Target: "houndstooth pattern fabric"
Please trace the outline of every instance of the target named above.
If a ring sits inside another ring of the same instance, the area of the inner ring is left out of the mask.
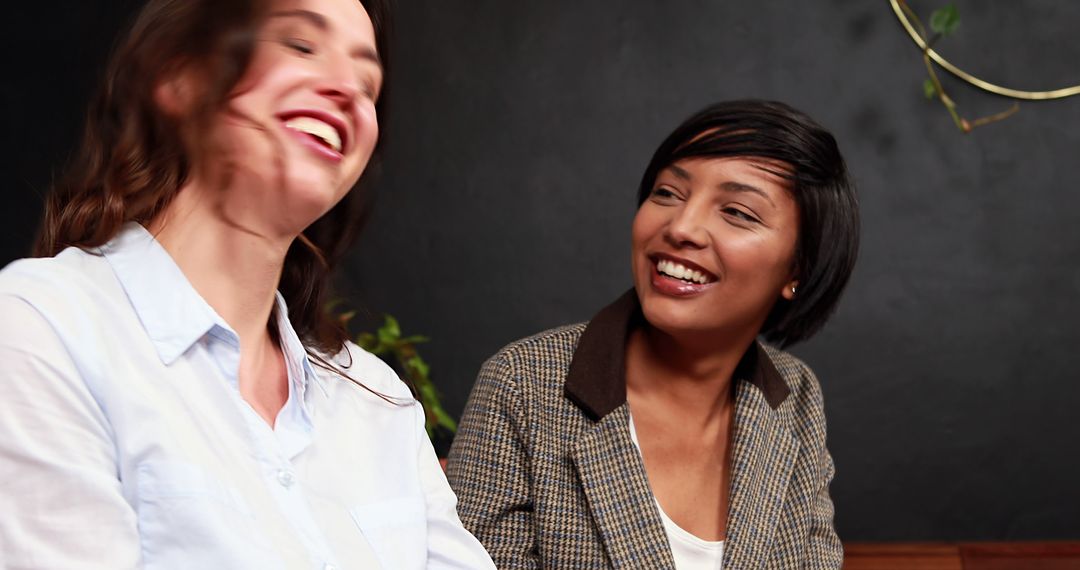
[[[448,477],[459,498],[458,512],[466,527],[485,545],[499,569],[673,569],[674,564],[661,519],[650,489],[641,457],[630,438],[628,408],[624,403],[597,420],[565,396],[564,383],[585,324],[557,328],[511,344],[485,362],[470,397],[449,457]],[[732,481],[723,569],[828,569],[842,566],[842,546],[833,528],[833,506],[827,488],[835,471],[825,445],[825,420],[820,387],[808,367],[790,355],[767,347],[763,350],[791,391],[775,410],[758,387],[745,380],[737,382]]]

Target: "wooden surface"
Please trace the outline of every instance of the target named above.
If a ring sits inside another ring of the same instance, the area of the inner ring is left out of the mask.
[[[845,570],[1080,570],[1080,542],[976,542],[972,543],[850,543],[845,545]]]
[[[959,546],[955,544],[925,543],[851,543],[845,545],[844,570],[963,570]]]

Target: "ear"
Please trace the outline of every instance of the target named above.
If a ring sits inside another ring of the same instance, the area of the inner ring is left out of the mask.
[[[784,284],[781,291],[781,297],[788,301],[793,301],[797,295],[798,281],[797,279],[792,279]]]
[[[186,117],[192,110],[198,96],[198,86],[190,66],[177,64],[172,66],[160,76],[153,92],[154,102],[164,114],[173,119],[180,119]]]

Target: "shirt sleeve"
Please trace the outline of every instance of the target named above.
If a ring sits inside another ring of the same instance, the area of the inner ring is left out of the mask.
[[[418,466],[427,508],[428,570],[472,570],[495,569],[493,562],[479,541],[464,528],[456,512],[457,499],[449,485],[426,432],[424,412],[420,405],[416,403],[419,449]]]
[[[0,460],[0,513],[0,569],[42,568],[117,569],[139,567],[140,551],[135,512],[123,497],[118,474],[115,445],[107,419],[79,373],[69,353],[43,315],[18,296],[0,295]]]

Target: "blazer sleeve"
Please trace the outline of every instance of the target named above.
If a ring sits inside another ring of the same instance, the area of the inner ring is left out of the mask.
[[[448,478],[458,497],[458,511],[463,523],[487,549],[498,568],[505,570],[539,569],[541,565],[537,549],[529,458],[521,399],[509,355],[504,351],[489,359],[482,368],[465,409],[448,461]]]
[[[824,400],[816,377],[806,364],[802,364],[803,373],[813,388],[814,414],[820,421],[820,439],[819,443],[820,457],[818,464],[820,466],[815,495],[812,506],[811,521],[805,568],[816,570],[832,570],[841,568],[843,561],[843,547],[834,526],[834,508],[829,489],[835,474],[835,465],[826,445]]]
[[[823,448],[824,463],[818,491],[813,503],[812,519],[807,556],[806,568],[826,570],[841,569],[843,561],[843,546],[834,528],[834,508],[829,492],[829,485],[835,473],[834,463],[828,451]]]

